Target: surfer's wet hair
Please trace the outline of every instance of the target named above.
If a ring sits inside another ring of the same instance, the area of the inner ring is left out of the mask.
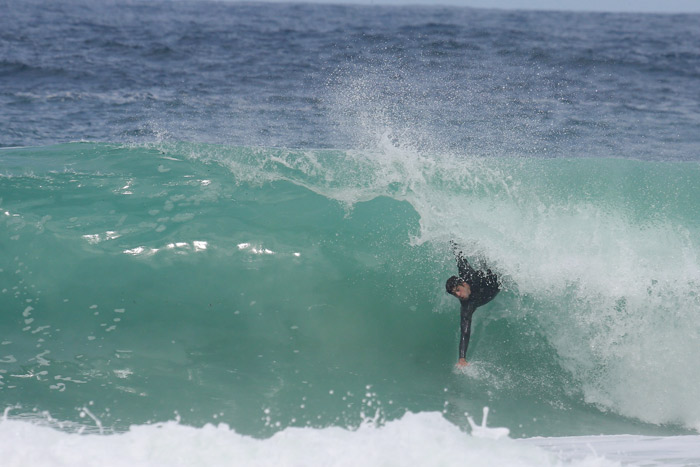
[[[457,276],[451,276],[446,282],[446,292],[449,294],[453,294],[454,290],[461,284],[465,282],[465,281]]]

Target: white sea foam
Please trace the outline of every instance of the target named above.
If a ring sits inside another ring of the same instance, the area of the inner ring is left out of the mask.
[[[700,436],[679,436],[661,437],[626,435],[613,435],[611,436],[588,436],[545,438],[534,438],[518,440],[520,443],[539,446],[557,454],[563,460],[579,459],[591,454],[607,459],[621,462],[627,465],[660,466],[695,466],[700,465]]]
[[[0,421],[0,456],[4,467],[81,466],[226,466],[235,465],[258,466],[299,466],[303,465],[344,466],[401,466],[406,465],[477,466],[558,466],[599,467],[620,466],[619,462],[588,452],[564,459],[557,454],[525,442],[507,438],[493,439],[465,434],[436,412],[406,415],[383,426],[365,424],[353,431],[338,427],[320,428],[288,428],[267,439],[257,439],[239,434],[224,424],[196,428],[172,422],[150,425],[132,426],[127,433],[105,435],[69,433],[27,421],[7,420]]]

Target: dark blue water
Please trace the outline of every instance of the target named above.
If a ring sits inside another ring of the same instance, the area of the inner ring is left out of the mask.
[[[78,140],[139,141],[161,138],[244,145],[347,148],[373,146],[372,134],[387,131],[399,142],[421,148],[448,149],[475,155],[518,155],[697,160],[700,137],[700,15],[683,15],[528,12],[432,7],[345,6],[152,1],[142,2],[75,1],[55,2],[0,1],[0,142],[1,146],[37,145]]]

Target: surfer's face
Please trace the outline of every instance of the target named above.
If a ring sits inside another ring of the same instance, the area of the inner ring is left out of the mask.
[[[453,295],[461,300],[464,300],[468,298],[471,292],[469,285],[465,283],[461,283],[452,290],[452,295]]]

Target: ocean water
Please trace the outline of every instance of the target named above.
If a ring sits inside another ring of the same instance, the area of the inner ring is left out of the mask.
[[[354,6],[207,2],[12,2],[0,1],[0,6],[0,190],[0,454],[4,465],[459,465],[700,465],[700,321],[700,130],[700,16],[497,11],[462,8]],[[503,278],[503,292],[475,315],[467,369],[457,370],[458,302],[444,293],[444,280],[456,271],[450,239],[474,262],[484,261]]]

